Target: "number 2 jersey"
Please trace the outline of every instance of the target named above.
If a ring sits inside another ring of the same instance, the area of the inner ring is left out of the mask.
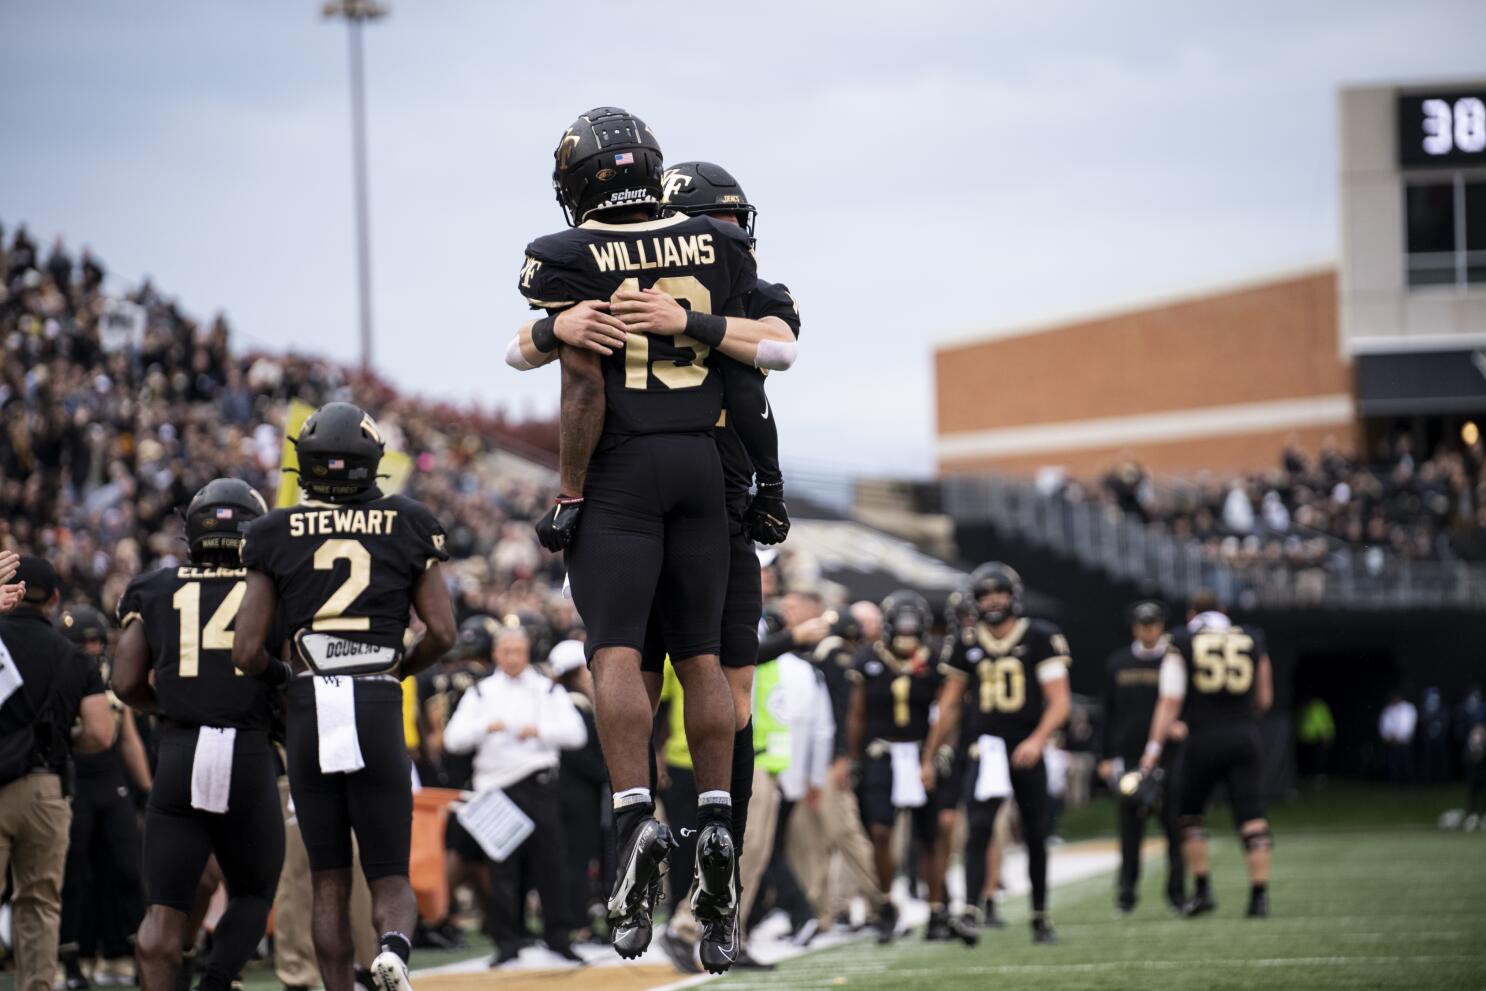
[[[402,649],[416,581],[434,563],[448,560],[444,530],[430,510],[417,501],[400,495],[384,495],[375,487],[358,498],[342,503],[308,501],[296,507],[275,510],[250,523],[241,549],[244,566],[268,575],[278,592],[278,620],[289,637],[302,631],[333,634],[355,642]]]
[[[574,228],[539,238],[528,245],[518,288],[532,308],[556,312],[584,300],[609,301],[619,290],[654,288],[668,293],[691,310],[718,315],[744,316],[746,297],[756,283],[756,267],[749,238],[739,226],[706,218],[676,214],[655,220],[628,224],[609,224],[591,219]],[[722,379],[709,360],[711,348],[689,337],[631,333],[624,348],[601,359],[606,399],[605,434],[698,433],[712,430],[722,409]]]
[[[169,724],[268,731],[274,717],[267,687],[257,679],[242,676],[232,664],[233,625],[245,591],[245,571],[241,569],[184,566],[157,570],[137,577],[128,586],[117,607],[121,628],[141,622],[152,662],[157,715]]]
[[[1005,637],[997,639],[986,625],[979,622],[963,630],[941,666],[945,676],[967,679],[969,685],[964,713],[967,719],[965,737],[972,740],[984,734],[1003,738],[1012,747],[1035,731],[1045,707],[1043,684],[1066,676],[1071,660],[1067,640],[1056,625],[1043,620],[1025,617],[1018,619]]]
[[[1179,631],[1172,637],[1172,652],[1167,658],[1179,657],[1185,677],[1185,687],[1182,717],[1193,733],[1223,725],[1248,724],[1254,722],[1258,661],[1268,653],[1264,637],[1258,628],[1234,625],[1226,627],[1205,627],[1189,631]],[[1167,684],[1163,670],[1163,694]]]

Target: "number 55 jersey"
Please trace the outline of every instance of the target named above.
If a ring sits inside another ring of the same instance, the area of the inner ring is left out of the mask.
[[[444,530],[428,508],[402,495],[384,495],[375,487],[357,497],[338,503],[307,501],[295,507],[276,510],[254,521],[246,532],[241,552],[244,566],[271,577],[277,590],[279,626],[296,639],[302,657],[321,674],[359,674],[392,669],[399,659],[416,581],[432,564],[447,560]]]
[[[615,225],[591,219],[574,228],[539,238],[529,244],[518,284],[530,307],[555,313],[585,300],[608,301],[621,290],[637,291],[653,288],[669,294],[694,313],[745,316],[745,297],[756,285],[756,267],[748,235],[739,226],[706,218],[677,214],[650,221]],[[606,397],[605,434],[626,434],[710,432],[723,409],[720,374],[709,365],[710,347],[683,334],[673,336],[631,332],[625,347],[601,358]]]

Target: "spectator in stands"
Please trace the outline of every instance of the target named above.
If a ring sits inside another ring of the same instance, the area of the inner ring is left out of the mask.
[[[1411,784],[1413,777],[1412,745],[1417,723],[1417,708],[1395,691],[1390,693],[1387,703],[1381,714],[1379,724],[1379,734],[1384,746],[1388,781],[1395,785]]]
[[[565,690],[530,667],[530,639],[521,627],[503,627],[496,638],[496,671],[465,693],[444,732],[444,749],[452,754],[474,752],[474,788],[482,794],[499,788],[534,825],[534,830],[506,860],[490,862],[492,898],[487,928],[498,949],[490,964],[497,967],[518,958],[524,929],[524,888],[521,882],[523,866],[529,870],[543,905],[544,940],[551,951],[572,962],[582,962],[570,946],[570,934],[560,928],[565,896],[562,862],[566,856],[557,781],[561,750],[581,748],[588,740],[584,723]]]

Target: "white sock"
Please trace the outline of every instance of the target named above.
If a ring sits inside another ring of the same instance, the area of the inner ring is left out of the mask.
[[[613,795],[613,807],[616,811],[636,805],[652,803],[651,789],[644,787],[637,787],[618,792]]]
[[[699,807],[711,805],[720,805],[731,806],[731,797],[728,791],[722,790],[711,790],[700,793],[698,797],[698,803]]]

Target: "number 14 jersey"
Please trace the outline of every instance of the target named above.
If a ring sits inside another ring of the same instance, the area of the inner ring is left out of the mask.
[[[745,316],[745,296],[754,288],[757,272],[749,237],[739,226],[706,218],[676,214],[655,220],[628,224],[611,224],[590,220],[577,227],[536,239],[528,245],[518,288],[531,307],[555,313],[584,300],[608,301],[621,290],[655,289],[668,293],[691,311],[719,315]],[[601,358],[606,394],[606,434],[690,433],[710,431],[718,421],[722,407],[721,375],[710,366],[710,347],[689,337],[631,333],[624,348]]]
[[[430,510],[415,500],[399,495],[384,495],[374,487],[357,499],[339,503],[308,501],[295,507],[276,510],[250,523],[241,550],[245,567],[268,575],[276,585],[278,604],[277,620],[290,638],[301,631],[332,634],[355,642],[402,649],[416,581],[434,563],[447,560],[444,530]]]

